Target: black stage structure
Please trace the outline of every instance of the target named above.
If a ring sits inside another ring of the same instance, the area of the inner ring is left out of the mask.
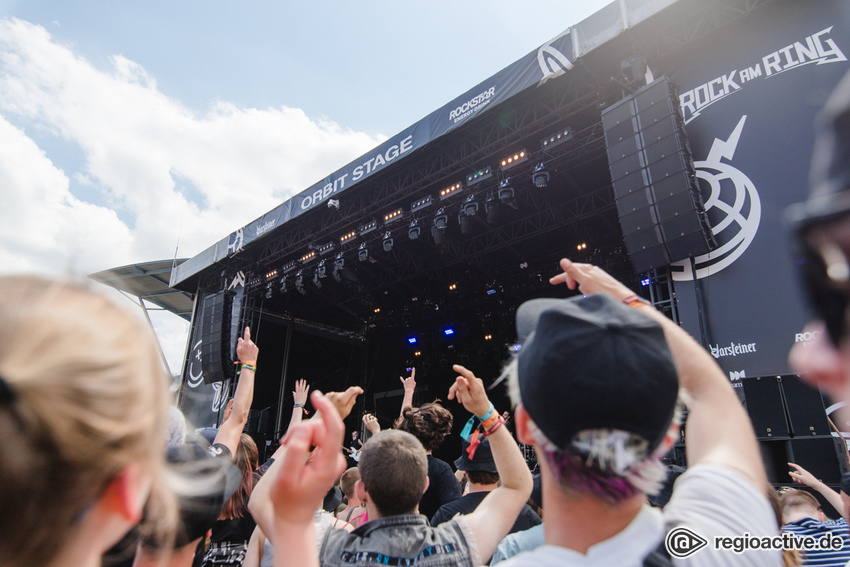
[[[367,390],[347,426],[353,430],[362,411],[376,411],[384,427],[397,415],[402,393],[398,378],[415,366],[420,399],[445,398],[456,361],[492,380],[515,346],[514,313],[518,305],[531,297],[571,295],[548,284],[561,256],[599,264],[679,322],[705,345],[731,377],[757,428],[773,482],[785,483],[785,461],[795,459],[832,484],[847,467],[843,450],[830,431],[820,394],[803,388],[784,360],[807,320],[781,220],[785,206],[805,198],[815,113],[848,67],[850,8],[839,0],[800,3],[786,0],[620,0],[610,5],[368,153],[172,270],[171,286],[195,294],[196,299],[180,404],[196,425],[214,425],[234,382],[233,349],[239,328],[251,324],[261,352],[250,432],[269,444],[288,423],[294,379],[303,378],[325,392],[357,384]],[[494,392],[497,408],[508,409],[503,391]],[[460,448],[449,442],[445,457],[453,459]],[[456,428],[466,419],[459,410]]]

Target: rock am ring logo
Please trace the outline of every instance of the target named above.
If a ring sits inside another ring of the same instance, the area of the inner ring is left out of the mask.
[[[755,185],[743,172],[731,165],[747,116],[743,115],[727,140],[715,139],[706,160],[694,162],[697,178],[710,188],[710,194],[705,201],[705,210],[709,214],[714,208],[712,232],[721,244],[717,249],[694,258],[696,269],[695,275],[688,260],[670,264],[675,268],[672,273],[674,281],[688,281],[702,278],[718,273],[736,261],[747,249],[755,238],[761,219],[761,201]],[[723,198],[731,193],[734,199]]]

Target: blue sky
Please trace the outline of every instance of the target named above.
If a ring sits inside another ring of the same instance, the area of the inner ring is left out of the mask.
[[[191,256],[405,128],[604,6],[608,0],[508,2],[503,0],[475,3],[434,0],[428,3],[397,0],[306,2],[163,0],[140,2],[0,0],[0,269],[0,273],[25,271],[86,274],[118,266],[172,257],[179,242],[179,256]],[[185,345],[186,323],[163,313],[153,319],[171,368],[177,372]]]

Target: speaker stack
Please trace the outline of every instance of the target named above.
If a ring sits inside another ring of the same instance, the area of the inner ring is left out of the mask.
[[[696,180],[695,171],[680,112],[676,88],[666,77],[662,77],[603,111],[602,120],[610,171],[617,209],[627,251],[636,271],[640,273],[708,252],[716,247]]]
[[[202,299],[201,312],[201,360],[204,382],[209,383],[219,382],[235,377],[235,368],[233,361],[231,335],[232,295],[225,291],[220,291],[206,296]]]

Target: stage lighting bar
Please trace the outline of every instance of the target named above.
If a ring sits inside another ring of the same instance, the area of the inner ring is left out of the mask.
[[[329,253],[334,251],[335,247],[335,241],[330,241],[330,242],[320,245],[317,248],[319,255],[325,255]]]
[[[417,342],[417,338],[415,337],[409,337],[408,339],[408,343],[411,344],[416,344]]]
[[[415,201],[411,205],[411,212],[415,213],[428,207],[433,204],[433,200],[431,195],[427,195],[427,196]]]
[[[295,261],[291,261],[289,262],[283,266],[282,270],[284,274],[289,274],[296,270],[297,269],[297,265]]]
[[[357,235],[356,231],[352,231],[340,237],[340,243],[343,244],[351,240],[357,236]]]
[[[460,182],[459,182],[451,186],[440,191],[440,200],[444,200],[457,193],[462,190],[462,186]]]
[[[475,172],[467,175],[466,178],[467,185],[473,185],[492,177],[492,170],[490,166],[486,166],[486,167]]]
[[[515,166],[528,160],[528,156],[524,149],[512,155],[505,158],[500,161],[501,168],[503,171],[511,168]]]
[[[363,236],[377,229],[378,225],[377,220],[373,220],[360,226],[357,231],[360,236]]]
[[[403,208],[399,208],[389,213],[384,216],[384,223],[387,224],[399,220],[403,217]]]
[[[577,250],[582,251],[580,250],[585,250],[587,247],[586,243],[582,243],[577,245]]]
[[[572,139],[572,135],[568,127],[552,135],[541,140],[541,148],[550,148],[559,145],[568,141]]]
[[[301,257],[301,261],[302,263],[306,263],[310,261],[315,259],[317,255],[315,251],[312,251],[307,254]]]
[[[490,341],[488,340],[492,340],[492,335],[490,334],[486,334],[488,335],[485,335],[484,339]]]
[[[270,280],[272,279],[278,275],[278,271],[276,270],[272,270],[265,275],[266,280]]]
[[[454,334],[455,331],[451,328],[450,327],[445,329],[443,331],[446,336],[450,336]]]

